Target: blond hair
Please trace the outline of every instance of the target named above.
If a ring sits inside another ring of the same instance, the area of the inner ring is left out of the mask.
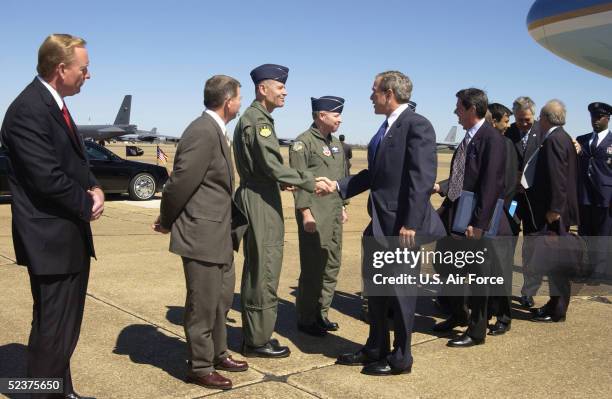
[[[86,41],[82,38],[66,34],[51,34],[43,42],[39,49],[37,71],[40,76],[44,78],[50,78],[58,65],[62,63],[67,65],[74,61],[74,51],[75,47],[85,47]]]

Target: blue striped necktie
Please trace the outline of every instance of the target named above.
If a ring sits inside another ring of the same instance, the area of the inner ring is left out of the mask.
[[[388,126],[388,120],[386,119],[371,140],[368,146],[368,169],[372,169],[374,165],[376,154],[378,147],[384,136]]]

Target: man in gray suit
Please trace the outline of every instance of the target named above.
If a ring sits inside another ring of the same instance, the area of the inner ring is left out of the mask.
[[[221,389],[231,389],[232,381],[218,374],[216,370],[243,371],[248,368],[247,362],[233,360],[227,349],[226,317],[232,303],[235,281],[231,228],[232,220],[233,169],[225,125],[236,117],[241,105],[240,82],[228,76],[216,75],[207,80],[204,91],[205,112],[188,126],[180,140],[175,157],[173,172],[164,188],[159,215],[153,227],[155,231],[166,233],[171,232],[170,251],[182,257],[187,289],[184,325],[189,354],[189,369],[187,373],[187,381],[210,388]]]

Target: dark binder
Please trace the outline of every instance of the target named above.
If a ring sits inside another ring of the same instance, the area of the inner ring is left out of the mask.
[[[452,232],[460,234],[464,234],[470,222],[478,199],[475,193],[463,190],[460,195],[454,216],[452,227]],[[484,235],[486,237],[493,237],[497,235],[501,217],[504,213],[504,203],[503,199],[498,199],[489,226]]]

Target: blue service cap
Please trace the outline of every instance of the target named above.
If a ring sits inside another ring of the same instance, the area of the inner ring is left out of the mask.
[[[335,112],[342,113],[343,107],[345,101],[343,98],[334,96],[323,96],[319,98],[315,98],[311,97],[312,112],[321,111]]]
[[[253,69],[250,73],[250,75],[254,83],[256,84],[264,80],[270,79],[285,83],[288,77],[289,68],[280,65],[272,64],[263,64]]]
[[[602,102],[594,102],[588,105],[588,111],[592,114],[600,115],[609,116],[612,114],[612,106]]]
[[[409,101],[408,103],[408,107],[413,111],[417,110],[416,109],[417,103],[413,101]]]

